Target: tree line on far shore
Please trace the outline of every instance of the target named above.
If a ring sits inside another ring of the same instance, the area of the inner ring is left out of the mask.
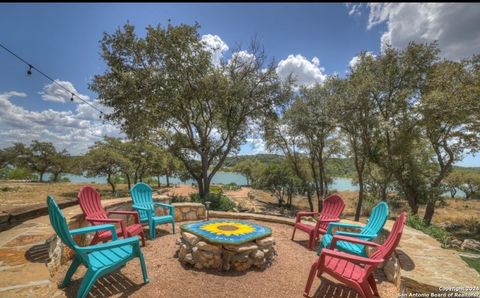
[[[160,177],[165,175],[167,186],[169,186],[169,178],[175,176],[185,180],[188,179],[181,163],[166,150],[145,142],[139,142],[127,141],[111,137],[106,137],[101,141],[96,142],[83,156],[72,156],[65,150],[57,150],[51,142],[42,142],[35,140],[28,146],[22,143],[16,143],[12,146],[0,150],[0,179],[16,179],[37,180],[43,183],[46,179],[45,173],[51,174],[50,181],[59,182],[62,174],[68,173],[90,177],[105,176],[115,194],[115,184],[121,181],[127,184],[130,190],[131,185],[151,177],[156,177],[158,186],[160,186]]]

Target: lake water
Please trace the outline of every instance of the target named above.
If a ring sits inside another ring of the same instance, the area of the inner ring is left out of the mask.
[[[246,178],[242,175],[238,173],[230,172],[217,172],[213,178],[212,181],[213,184],[224,184],[235,183],[238,185],[246,185],[247,183]],[[352,179],[348,178],[335,178],[329,186],[329,190],[344,191],[358,191],[358,185],[352,184]],[[87,177],[78,175],[66,174],[61,176],[68,178],[71,182],[76,183],[95,183],[102,184],[107,183],[106,177]],[[193,180],[182,181],[174,176],[169,178],[170,183],[175,184],[189,184],[196,182]],[[465,197],[465,195],[462,191],[458,190],[455,197]],[[163,175],[160,179],[162,184],[166,184],[166,179]],[[444,193],[444,196],[450,196],[450,193]]]
[[[229,172],[217,172],[214,176],[212,180],[212,184],[224,184],[235,183],[238,185],[246,185],[247,181],[245,177],[239,173]],[[357,191],[359,186],[352,184],[351,179],[345,178],[336,178],[330,186],[330,189],[334,189],[340,191]],[[61,177],[66,177],[73,183],[93,183],[102,184],[107,183],[106,177],[87,177],[79,175],[66,174]],[[169,179],[170,183],[175,184],[185,183],[188,184],[194,183],[194,180],[181,181],[181,180],[175,177],[170,177]],[[160,179],[162,184],[166,184],[166,179],[163,175]]]

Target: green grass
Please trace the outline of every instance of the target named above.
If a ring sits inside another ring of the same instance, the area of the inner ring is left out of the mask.
[[[422,219],[417,215],[409,214],[407,218],[407,225],[413,228],[421,231],[428,235],[430,235],[441,243],[442,247],[447,247],[450,240],[452,236],[449,232],[437,226],[432,224],[427,226]]]
[[[470,258],[462,256],[461,257],[470,267],[474,269],[478,272],[480,273],[480,258]]]

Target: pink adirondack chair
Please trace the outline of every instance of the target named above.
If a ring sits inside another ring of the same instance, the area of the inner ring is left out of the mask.
[[[330,249],[323,249],[317,261],[312,265],[304,292],[304,297],[309,297],[309,293],[316,273],[319,278],[324,272],[347,285],[355,289],[361,298],[370,298],[375,296],[379,296],[373,273],[377,267],[390,257],[399,243],[406,220],[406,212],[402,212],[393,227],[385,242],[381,245],[351,237],[335,235],[333,238]],[[337,241],[344,241],[376,247],[377,248],[369,258],[357,256],[334,250]]]
[[[141,237],[142,242],[142,246],[145,246],[145,240],[143,228],[139,220],[139,214],[135,211],[106,211],[102,206],[100,200],[100,194],[93,188],[89,186],[83,186],[80,190],[77,196],[78,201],[86,219],[88,221],[93,225],[99,225],[108,223],[110,224],[117,223],[121,226],[116,231],[117,235],[126,238],[138,235]],[[106,231],[101,231],[96,233],[91,244],[95,244],[99,242],[105,242],[111,239],[113,234],[108,230]],[[109,218],[109,214],[116,214],[129,215],[134,217],[134,224],[127,226],[123,219],[115,218]]]
[[[323,235],[327,232],[328,224],[331,222],[335,222],[340,220],[339,216],[343,212],[345,205],[343,198],[338,194],[333,194],[324,199],[323,203],[323,207],[321,212],[316,212],[300,211],[296,213],[296,220],[292,236],[292,240],[294,239],[296,228],[309,234],[309,241],[308,248],[312,251],[319,238],[319,235]],[[317,222],[315,226],[307,224],[301,223],[301,216],[314,216],[317,218]]]

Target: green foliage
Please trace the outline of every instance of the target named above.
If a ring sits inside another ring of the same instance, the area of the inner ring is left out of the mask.
[[[463,191],[466,195],[466,199],[480,197],[480,172],[472,170],[456,169],[447,176],[445,180],[445,184],[450,191],[453,192],[453,189],[459,189]]]
[[[121,125],[122,130],[132,139],[148,139],[168,146],[170,152],[183,163],[186,170],[198,182],[200,194],[204,196],[212,177],[222,166],[225,159],[229,154],[237,151],[249,134],[249,122],[257,122],[267,114],[273,113],[276,104],[284,101],[290,94],[289,84],[279,80],[274,63],[268,64],[261,48],[254,42],[248,51],[251,57],[235,54],[226,62],[215,66],[210,52],[202,41],[199,32],[199,25],[174,25],[170,23],[166,26],[148,26],[145,34],[137,35],[133,26],[128,23],[111,34],[105,33],[101,42],[102,57],[108,67],[103,74],[95,76],[90,88],[98,93],[100,101],[105,105],[112,108],[112,114],[106,115],[107,119]]]
[[[29,169],[24,167],[16,167],[12,168],[7,168],[3,169],[0,173],[0,178],[8,180],[37,180],[38,176],[32,173],[33,172]]]
[[[465,226],[469,232],[473,234],[478,233],[480,233],[480,222],[477,218],[473,217],[472,217],[465,220]]]
[[[67,177],[62,177],[60,180],[60,182],[71,182],[71,180]]]
[[[211,185],[210,188],[210,193],[215,194],[222,194],[223,192],[222,186],[220,185]]]
[[[408,226],[421,231],[428,235],[430,235],[441,243],[442,247],[447,247],[452,237],[450,233],[443,229],[437,226],[432,224],[428,225],[417,215],[409,214],[407,218],[407,223],[406,221],[407,226]]]
[[[192,203],[193,202],[198,202],[203,204],[207,201],[211,202],[210,206],[210,210],[224,211],[228,211],[234,208],[235,204],[226,196],[222,194],[218,194],[212,193],[209,194],[203,198],[197,193],[195,193],[190,195]]]
[[[258,160],[247,158],[235,164],[231,169],[236,172],[243,174],[246,177],[247,181],[247,185],[248,185],[252,184],[255,176],[261,169],[264,166]]]
[[[287,197],[292,194],[300,182],[294,174],[289,166],[286,162],[282,162],[284,163],[268,165],[260,175],[255,181],[255,188],[265,189],[273,193],[273,195],[277,198],[279,206],[281,207]]]
[[[372,208],[374,207],[378,200],[379,199],[371,196],[366,196],[363,201],[362,208],[362,215],[367,217],[370,216]]]
[[[480,258],[471,258],[463,256],[460,257],[470,266],[470,267],[474,269],[478,272],[480,273]]]
[[[239,164],[240,163],[247,161],[251,161],[255,160],[262,164],[268,165],[282,162],[284,160],[284,156],[276,154],[258,154],[254,155],[248,155],[230,156],[225,159],[224,166],[227,168],[232,168]]]
[[[115,193],[115,185],[114,176],[120,174],[123,170],[131,167],[130,161],[120,152],[113,147],[111,138],[105,138],[105,140],[96,142],[88,151],[84,158],[83,167],[86,172],[88,177],[105,176],[107,177],[107,182],[112,186],[112,193]]]
[[[232,182],[228,184],[222,186],[222,189],[228,191],[235,191],[240,189],[241,187],[236,184],[235,182]]]

